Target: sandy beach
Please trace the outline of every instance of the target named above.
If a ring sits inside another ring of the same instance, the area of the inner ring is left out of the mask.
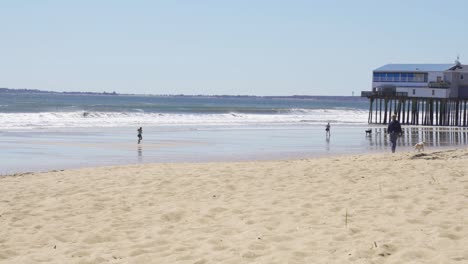
[[[444,150],[419,154],[414,152],[343,156],[296,160],[242,162],[149,164],[92,168],[0,177],[0,263],[300,263],[468,263],[468,257],[468,150]]]

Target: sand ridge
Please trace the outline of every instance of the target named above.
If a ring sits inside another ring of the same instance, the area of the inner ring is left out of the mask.
[[[149,164],[94,168],[50,172],[0,178],[0,263],[267,263],[468,263],[468,182],[467,149],[434,152],[361,155],[311,159],[259,162]]]

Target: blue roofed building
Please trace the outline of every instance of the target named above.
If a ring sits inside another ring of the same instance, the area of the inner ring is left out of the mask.
[[[361,96],[368,96],[372,94],[405,97],[432,98],[468,98],[468,65],[462,65],[458,60],[451,64],[388,64],[380,67],[374,70],[372,76],[372,92],[363,92]]]

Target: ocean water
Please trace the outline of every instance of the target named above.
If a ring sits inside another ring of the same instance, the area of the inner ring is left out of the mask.
[[[266,125],[321,124],[329,122],[333,124],[366,124],[367,118],[368,100],[360,97],[333,97],[283,98],[248,97],[203,97],[175,96],[81,95],[59,94],[46,94],[0,93],[0,130],[25,129],[106,127],[163,126],[221,126]]]
[[[367,111],[369,103],[365,98],[353,97],[270,98],[258,97],[197,97],[117,96],[87,95],[0,93],[0,175],[31,171],[41,171],[98,166],[142,163],[262,160],[300,158],[334,155],[380,152],[390,152],[385,125],[367,125]],[[426,142],[426,149],[467,147],[468,143],[468,129],[462,128],[404,126],[404,136],[399,140],[397,151],[413,151],[414,144],[421,141]],[[137,130],[138,126],[143,126],[143,142],[137,145]],[[331,136],[325,136],[325,125],[329,121],[331,125]],[[372,129],[372,136],[365,135],[366,129]]]

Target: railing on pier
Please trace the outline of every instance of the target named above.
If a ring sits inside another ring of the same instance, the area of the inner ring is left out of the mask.
[[[392,92],[384,91],[361,91],[361,97],[366,97],[370,98],[373,97],[408,97],[408,93],[406,92],[398,92],[390,91]]]

